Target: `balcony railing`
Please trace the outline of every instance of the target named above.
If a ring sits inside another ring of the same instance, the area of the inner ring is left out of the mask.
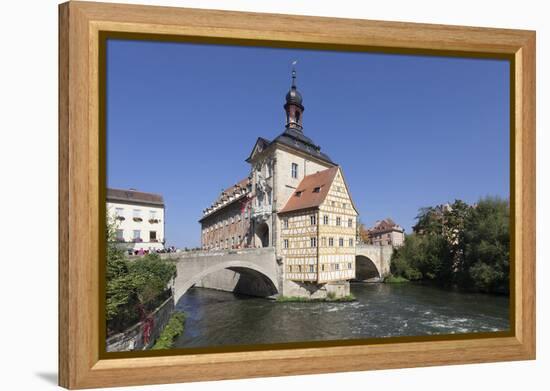
[[[270,205],[262,205],[264,206],[257,207],[253,207],[251,213],[252,217],[269,214],[273,213],[272,212],[272,206]]]

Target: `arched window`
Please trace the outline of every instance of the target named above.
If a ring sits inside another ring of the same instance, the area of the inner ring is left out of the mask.
[[[296,123],[299,123],[300,121],[300,111],[296,111],[295,114],[295,119]]]

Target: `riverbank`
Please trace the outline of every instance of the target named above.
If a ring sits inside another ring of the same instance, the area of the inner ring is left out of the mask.
[[[390,275],[384,279],[383,283],[392,284],[408,283],[410,282],[409,280],[405,278],[400,276],[396,276]]]
[[[174,312],[171,316],[166,326],[161,333],[159,337],[151,349],[154,350],[168,349],[172,348],[177,337],[183,333],[186,317],[184,312]]]

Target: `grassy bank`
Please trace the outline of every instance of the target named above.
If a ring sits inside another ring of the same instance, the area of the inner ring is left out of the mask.
[[[405,278],[400,276],[396,276],[390,275],[384,279],[384,283],[398,284],[399,283],[405,283],[409,282],[409,280]]]
[[[357,300],[353,294],[342,297],[336,298],[333,294],[329,294],[326,298],[309,298],[294,296],[277,296],[276,302],[286,303],[289,302],[349,302]]]
[[[166,349],[170,349],[173,345],[175,338],[181,334],[184,330],[185,318],[185,314],[182,312],[174,312],[169,321],[157,340],[155,344],[152,348],[154,350]]]

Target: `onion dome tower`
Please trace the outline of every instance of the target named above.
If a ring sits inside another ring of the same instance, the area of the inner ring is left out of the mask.
[[[302,122],[304,107],[302,104],[303,100],[301,95],[296,86],[296,71],[295,67],[296,61],[294,61],[292,71],[292,82],[291,87],[286,96],[286,102],[284,106],[286,114],[286,128],[289,129],[290,128],[295,129],[301,132],[303,128]]]

